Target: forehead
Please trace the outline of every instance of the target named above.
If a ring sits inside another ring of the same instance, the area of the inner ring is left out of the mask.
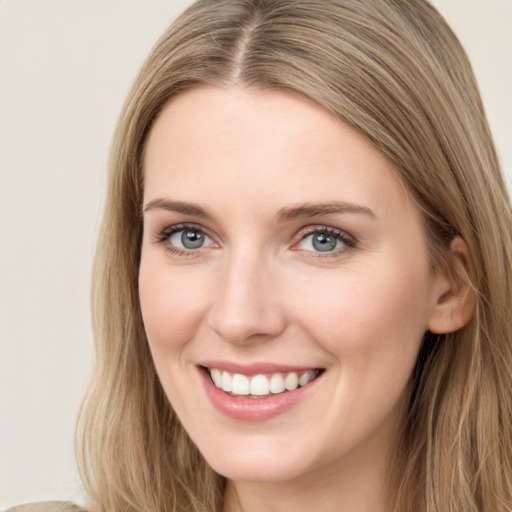
[[[163,109],[153,126],[148,138],[144,159],[145,181],[145,201],[158,197],[180,195],[179,199],[197,202],[229,196],[231,205],[238,204],[246,209],[248,196],[266,199],[269,207],[281,207],[279,203],[345,200],[368,203],[378,210],[381,205],[391,203],[401,207],[408,207],[408,199],[388,160],[357,132],[339,121],[321,107],[288,93],[237,88],[204,87],[189,91],[177,97]]]

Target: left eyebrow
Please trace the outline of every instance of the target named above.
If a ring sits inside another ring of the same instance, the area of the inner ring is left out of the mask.
[[[370,208],[350,203],[342,202],[328,202],[326,203],[305,203],[300,205],[289,207],[285,207],[279,210],[275,217],[275,222],[284,222],[318,216],[339,213],[363,214],[375,219],[376,215]]]

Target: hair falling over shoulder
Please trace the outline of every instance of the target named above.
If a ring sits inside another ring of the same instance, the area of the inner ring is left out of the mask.
[[[511,512],[512,506],[512,230],[510,202],[472,70],[462,47],[441,16],[426,0],[199,0],[173,23],[153,49],[142,68],[125,103],[111,148],[106,206],[95,260],[92,299],[97,361],[94,374],[82,406],[77,431],[77,454],[91,512],[209,512],[221,509],[225,481],[208,466],[182,428],[162,390],[150,354],[139,307],[138,274],[142,225],[143,155],[147,134],[163,106],[179,93],[205,84],[282,90],[311,100],[353,127],[387,157],[423,215],[433,268],[449,265],[447,247],[456,234],[465,240],[473,261],[472,285],[475,295],[475,313],[469,324],[453,334],[436,336],[427,332],[411,382],[409,405],[400,444],[390,465],[389,478],[394,500],[389,509],[401,512]]]

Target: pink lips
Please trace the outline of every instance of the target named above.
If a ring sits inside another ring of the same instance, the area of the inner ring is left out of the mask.
[[[225,392],[215,386],[205,368],[215,368],[233,373],[240,373],[248,376],[278,372],[286,373],[294,371],[299,372],[312,369],[309,367],[287,366],[262,363],[247,365],[240,365],[222,361],[203,361],[198,368],[207,396],[214,407],[224,415],[233,419],[251,422],[265,421],[284,413],[306,398],[315,387],[319,377],[311,382],[307,386],[262,398],[254,398],[235,396]]]

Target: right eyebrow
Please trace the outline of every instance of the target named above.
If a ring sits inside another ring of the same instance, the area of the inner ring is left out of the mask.
[[[202,207],[194,203],[190,203],[161,198],[157,198],[147,203],[143,208],[143,213],[145,213],[152,210],[159,209],[185,214],[207,219],[211,219],[212,215]]]

